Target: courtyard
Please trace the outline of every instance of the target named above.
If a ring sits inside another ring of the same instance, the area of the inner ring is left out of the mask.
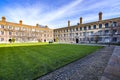
[[[0,80],[31,80],[44,75],[55,70],[68,64],[84,57],[104,47],[100,46],[89,46],[83,45],[65,44],[57,44],[39,43],[16,43],[14,44],[0,44]]]

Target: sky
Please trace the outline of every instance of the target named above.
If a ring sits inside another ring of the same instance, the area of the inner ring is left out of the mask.
[[[19,20],[22,20],[23,22],[23,24],[34,25],[39,24],[45,26],[43,25],[48,25],[48,27],[53,29],[57,28],[66,27],[67,25],[68,20],[72,21],[71,22],[71,25],[77,25],[75,24],[79,23],[79,18],[82,17],[83,19],[83,23],[93,22],[94,21],[98,21],[98,14],[100,11],[103,12],[103,19],[108,19],[113,18],[120,17],[120,0],[0,0],[0,17],[5,16],[7,21],[12,22],[19,23]]]

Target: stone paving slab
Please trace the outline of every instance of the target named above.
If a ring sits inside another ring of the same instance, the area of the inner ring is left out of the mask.
[[[116,46],[110,59],[106,68],[105,69],[104,73],[101,79],[102,80],[108,80],[106,79],[111,80],[120,80],[120,46]]]
[[[106,67],[110,57],[112,54],[114,47],[115,46],[107,47],[107,46],[102,49],[93,53],[93,54],[88,55],[88,56],[83,58],[79,60],[69,64],[59,69],[52,72],[37,79],[35,80],[100,80],[105,68]]]

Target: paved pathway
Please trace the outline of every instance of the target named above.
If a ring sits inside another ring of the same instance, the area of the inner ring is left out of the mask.
[[[106,67],[110,57],[112,54],[114,48],[113,46],[109,47],[106,46],[106,47],[86,57],[72,63],[59,69],[52,72],[46,75],[41,77],[38,79],[36,80],[100,80],[105,68]]]
[[[102,80],[120,80],[120,46],[116,46],[110,59],[106,68],[105,67],[104,73],[101,79]]]

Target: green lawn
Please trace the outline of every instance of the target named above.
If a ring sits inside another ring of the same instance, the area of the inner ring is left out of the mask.
[[[0,80],[31,80],[36,78],[47,73],[52,71],[73,61],[81,58],[103,47],[97,46],[87,46],[81,45],[63,44],[51,44],[43,43],[45,44],[37,43],[24,43],[22,44],[0,44]]]

